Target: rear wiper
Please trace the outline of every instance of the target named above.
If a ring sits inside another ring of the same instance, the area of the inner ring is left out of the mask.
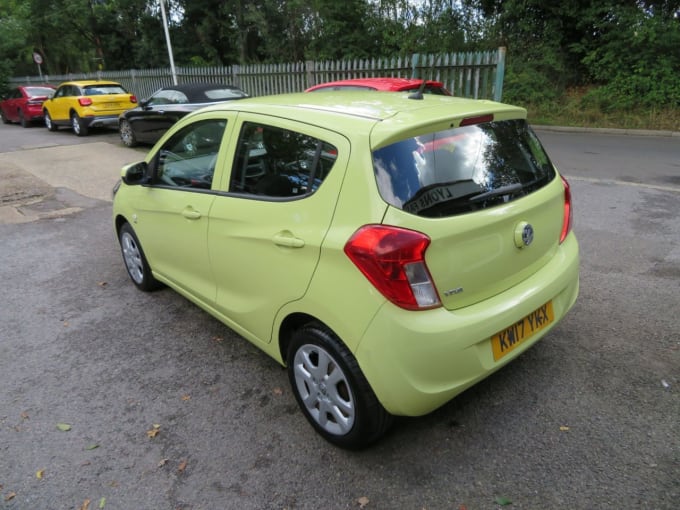
[[[516,183],[493,189],[488,191],[474,196],[468,199],[471,202],[476,202],[485,200],[491,198],[504,195],[510,195],[522,190],[524,187],[524,185],[520,183]]]

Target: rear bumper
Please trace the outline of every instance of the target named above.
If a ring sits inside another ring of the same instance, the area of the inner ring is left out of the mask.
[[[508,290],[482,302],[454,311],[449,311],[443,308],[420,312],[407,312],[387,303],[380,310],[364,335],[357,351],[357,360],[378,398],[387,411],[395,415],[418,416],[432,411],[514,359],[553,329],[575,303],[579,287],[579,266],[578,243],[572,233],[559,248],[554,258],[535,274]],[[494,361],[490,338],[548,302],[553,302],[554,320],[549,326],[530,337],[498,361]]]
[[[88,127],[94,128],[101,127],[118,128],[119,115],[108,115],[106,116],[102,116],[82,117],[81,120]]]

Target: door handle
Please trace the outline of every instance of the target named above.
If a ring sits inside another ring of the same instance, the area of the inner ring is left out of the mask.
[[[277,234],[273,237],[273,241],[276,245],[293,248],[302,248],[305,244],[304,240],[300,239],[296,237],[289,231],[285,231]]]
[[[184,209],[183,208],[182,214],[185,218],[193,220],[196,220],[201,218],[202,214],[198,211],[189,206]]]

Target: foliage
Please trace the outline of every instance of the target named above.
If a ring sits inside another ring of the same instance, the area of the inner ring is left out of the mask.
[[[508,49],[504,101],[536,105],[557,103],[574,87],[591,86],[588,93],[578,97],[582,109],[606,112],[668,106],[676,109],[680,102],[680,6],[677,0],[566,0],[559,2],[536,0],[263,0],[164,0],[175,62],[179,66],[205,66],[241,63],[302,61],[466,51],[504,46]],[[44,60],[41,70],[46,75],[118,69],[167,67],[168,53],[161,19],[160,0],[0,0],[0,89],[10,76],[37,75],[32,53],[39,52]]]

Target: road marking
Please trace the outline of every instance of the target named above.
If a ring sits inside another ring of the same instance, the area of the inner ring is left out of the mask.
[[[629,186],[671,192],[680,193],[680,187],[667,186],[651,184],[630,182],[628,181],[619,181],[615,180],[591,178],[587,177],[565,175],[568,181],[582,181],[597,184],[605,184]]]

